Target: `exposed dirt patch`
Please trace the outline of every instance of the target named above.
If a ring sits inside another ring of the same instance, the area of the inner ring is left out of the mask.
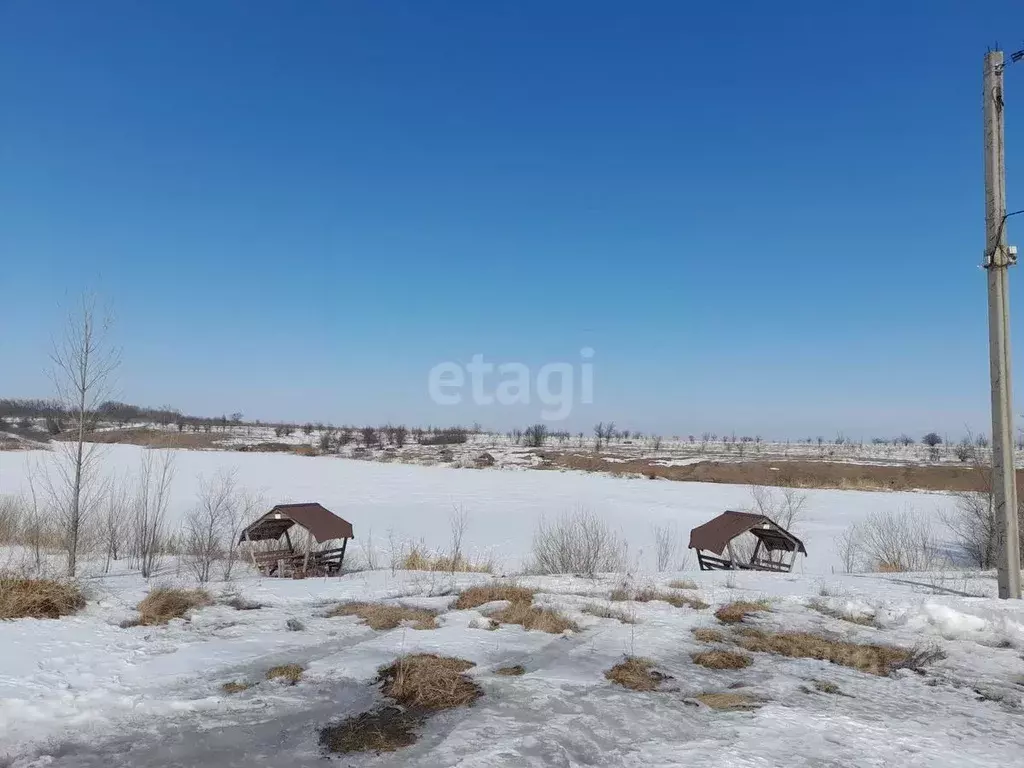
[[[397,605],[377,603],[345,603],[337,606],[328,613],[327,617],[350,616],[355,615],[363,619],[368,626],[375,630],[389,630],[397,627],[404,622],[411,622],[411,628],[418,630],[428,630],[437,628],[436,618],[437,612],[428,609],[414,608]]]
[[[862,489],[867,490],[938,490],[983,491],[985,479],[971,466],[884,466],[808,460],[757,460],[733,462],[706,461],[683,466],[663,466],[653,463],[657,459],[633,459],[618,463],[606,462],[603,457],[543,451],[538,454],[543,460],[540,468],[566,468],[620,475],[640,475],[671,480],[785,487]],[[1024,492],[1024,470],[1018,472],[1018,489]]]
[[[223,434],[167,431],[142,428],[135,429],[114,429],[87,433],[84,439],[88,442],[110,444],[127,444],[158,448],[204,449],[224,448],[217,443],[225,438]],[[66,432],[52,438],[57,441],[73,441],[77,436],[70,432]]]
[[[605,672],[605,677],[615,683],[635,691],[653,691],[658,689],[662,682],[672,678],[653,669],[654,662],[649,659],[639,657],[627,656],[625,660]]]
[[[508,601],[512,603],[532,603],[534,591],[520,586],[499,584],[490,584],[481,586],[471,587],[463,591],[454,605],[455,609],[462,610],[474,608],[489,602],[500,601]]]

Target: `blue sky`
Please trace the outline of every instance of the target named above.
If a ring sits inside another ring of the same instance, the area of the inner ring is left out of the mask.
[[[574,430],[604,420],[666,434],[732,431],[778,437],[989,431],[982,199],[980,76],[986,46],[1024,47],[1024,7],[1012,2],[806,2],[505,2],[2,2],[0,6],[0,270],[4,300],[0,355],[0,395],[47,396],[46,353],[69,300],[88,287],[112,302],[124,359],[118,382],[122,399],[211,415],[239,410],[250,417],[345,422],[473,422],[500,428],[533,421],[542,406],[473,406],[432,403],[426,383],[431,366],[480,354],[492,362],[580,364],[579,349],[594,348],[594,403],[576,405],[564,426]],[[1007,74],[1008,205],[1023,208],[1024,70]],[[1015,298],[1014,337],[1024,339],[1024,302]]]

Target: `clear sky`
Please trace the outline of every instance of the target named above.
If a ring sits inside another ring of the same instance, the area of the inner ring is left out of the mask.
[[[580,389],[582,347],[593,348],[593,404],[576,402],[564,427],[575,430],[602,420],[665,434],[732,432],[781,437],[989,431],[983,213],[980,90],[986,47],[1024,48],[1024,7],[1018,2],[524,2],[47,2],[0,0],[0,396],[48,396],[47,350],[69,300],[88,287],[111,301],[124,360],[118,383],[123,400],[212,415],[239,410],[252,418],[366,422],[526,424],[543,405],[474,405],[468,376],[460,406],[432,402],[427,373],[444,361],[525,363],[534,382],[545,363],[569,363]],[[1024,202],[1024,63],[1007,69],[1008,201],[1012,210]],[[1014,296],[1016,340],[1024,339],[1024,296]],[[1024,411],[1024,374],[1017,374],[1017,402]]]

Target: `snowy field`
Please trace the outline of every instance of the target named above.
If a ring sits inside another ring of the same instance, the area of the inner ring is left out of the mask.
[[[556,636],[511,625],[488,631],[485,607],[453,611],[454,592],[486,576],[377,571],[301,581],[248,578],[210,588],[220,596],[227,590],[264,605],[244,612],[219,603],[162,627],[119,627],[148,589],[139,576],[119,574],[87,581],[91,600],[83,613],[63,619],[0,622],[0,764],[18,768],[49,766],[89,768],[195,766],[682,766],[709,763],[725,766],[1019,766],[1024,737],[1021,697],[1024,692],[1024,610],[1018,603],[953,596],[928,586],[926,575],[813,577],[775,574],[663,574],[633,583],[660,583],[682,576],[698,581],[694,594],[712,605],[706,609],[677,608],[665,602],[608,602],[609,591],[623,582],[621,574],[593,580],[568,577],[522,578],[517,583],[541,589],[534,603],[558,608],[579,624],[579,631]],[[484,692],[473,705],[436,715],[423,726],[416,744],[396,753],[345,755],[327,763],[317,742],[320,727],[376,706],[382,698],[373,680],[378,667],[413,652],[436,652],[476,663],[468,673]],[[717,605],[742,598],[767,598],[771,609],[746,621],[751,626],[815,631],[853,641],[939,649],[946,655],[920,673],[902,669],[885,678],[822,661],[757,653],[747,669],[707,669],[692,662],[691,653],[709,649],[691,634],[696,627],[727,629],[712,616]],[[438,629],[373,631],[355,617],[324,618],[330,604],[352,599],[390,601],[442,610]],[[605,679],[604,673],[627,654],[649,657],[670,679],[654,692],[629,691]],[[715,711],[694,698],[702,693],[740,693],[756,703],[752,711]],[[306,670],[294,687],[262,679],[269,666],[298,663]],[[580,612],[588,604],[629,610],[637,623],[625,624]],[[810,609],[812,601],[855,615],[874,616],[874,626],[860,626]],[[220,687],[229,680],[256,683],[250,690],[228,695]],[[526,669],[521,677],[499,677],[496,668],[519,664]],[[980,578],[975,587],[994,589],[992,578]],[[287,631],[288,619],[299,619],[304,629]]]
[[[471,559],[492,559],[500,572],[516,572],[531,549],[536,522],[584,507],[608,522],[629,544],[629,563],[634,570],[651,570],[654,566],[652,525],[675,522],[685,545],[689,530],[727,509],[747,510],[753,504],[749,487],[613,477],[592,473],[549,471],[498,471],[360,461],[326,457],[303,457],[284,454],[176,450],[170,510],[173,524],[194,504],[200,476],[211,477],[220,469],[236,469],[239,486],[260,492],[271,507],[275,503],[317,501],[353,523],[356,536],[354,555],[364,558],[369,547],[384,561],[390,533],[401,542],[425,542],[430,549],[444,548],[450,539],[449,519],[455,507],[464,510],[469,520],[464,543]],[[797,572],[827,574],[841,570],[834,537],[873,511],[914,509],[930,516],[953,505],[947,494],[806,490],[806,503],[796,532],[807,545],[809,556],[798,560]],[[55,455],[49,451],[0,451],[0,494],[28,493],[28,473],[44,471]],[[103,470],[109,477],[137,471],[145,448],[117,444],[104,447]]]

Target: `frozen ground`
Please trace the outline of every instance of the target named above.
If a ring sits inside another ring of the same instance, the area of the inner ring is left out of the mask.
[[[239,485],[261,492],[269,504],[287,502],[318,501],[353,523],[356,534],[354,557],[365,559],[372,550],[385,565],[389,537],[402,542],[422,540],[431,550],[448,545],[452,510],[461,507],[469,517],[464,546],[472,558],[493,560],[499,571],[516,572],[529,551],[537,521],[584,507],[608,522],[629,543],[629,559],[632,569],[654,569],[652,525],[675,522],[685,548],[687,531],[726,509],[748,509],[752,502],[748,486],[686,483],[636,478],[619,478],[593,473],[549,471],[507,472],[349,460],[330,457],[303,457],[287,454],[176,450],[170,511],[173,523],[194,503],[199,479],[223,468],[236,470]],[[888,493],[807,489],[803,518],[796,530],[808,547],[809,557],[798,559],[797,572],[828,574],[842,569],[833,544],[839,533],[874,510],[899,510],[910,507],[932,516],[953,503],[944,493]],[[48,451],[0,451],[0,493],[27,493],[29,472],[43,473],[55,455]],[[109,477],[137,471],[145,448],[127,445],[104,446],[103,468]]]
[[[476,662],[470,673],[485,693],[473,706],[434,717],[423,727],[418,743],[393,755],[344,755],[333,764],[351,766],[769,766],[1019,766],[1023,741],[1024,610],[1019,603],[952,595],[961,585],[937,583],[935,575],[816,577],[772,574],[667,574],[633,577],[636,585],[689,577],[711,609],[674,608],[666,602],[608,603],[609,590],[623,582],[622,574],[602,578],[538,577],[519,581],[540,589],[536,603],[558,607],[580,624],[581,632],[565,636],[523,631],[518,625],[478,630],[485,607],[466,611],[449,610],[454,591],[487,577],[379,571],[300,581],[248,578],[211,588],[217,595],[229,590],[265,606],[240,612],[220,603],[163,627],[119,628],[148,587],[137,574],[117,574],[87,581],[91,599],[83,614],[54,621],[20,620],[0,623],[0,766],[101,768],[173,766],[324,766],[316,735],[322,725],[371,708],[382,699],[372,681],[378,667],[410,651],[438,652]],[[740,598],[769,598],[772,610],[751,621],[763,628],[809,629],[858,641],[940,649],[947,655],[920,674],[906,670],[881,678],[821,661],[755,654],[754,665],[742,670],[709,670],[692,663],[690,653],[707,649],[690,634],[693,628],[719,626],[712,613],[717,605]],[[350,599],[390,600],[443,610],[439,629],[372,631],[353,617],[324,619],[326,606]],[[651,658],[672,679],[652,694],[629,691],[606,680],[603,673],[628,653]],[[748,694],[763,703],[755,711],[717,712],[696,702],[696,694],[725,691]],[[262,680],[270,665],[299,662],[307,670],[293,688]],[[633,612],[634,626],[581,613],[581,606],[598,603]],[[814,599],[838,610],[875,617],[876,626],[863,626],[832,618],[808,607]],[[220,690],[228,680],[258,683],[248,691],[228,696]],[[977,576],[968,590],[992,594],[995,585],[990,576]],[[516,663],[526,667],[522,677],[499,677],[493,670]],[[837,684],[842,695],[815,691],[813,680]],[[303,623],[301,632],[285,629],[292,617]],[[174,581],[169,571],[157,583]]]

